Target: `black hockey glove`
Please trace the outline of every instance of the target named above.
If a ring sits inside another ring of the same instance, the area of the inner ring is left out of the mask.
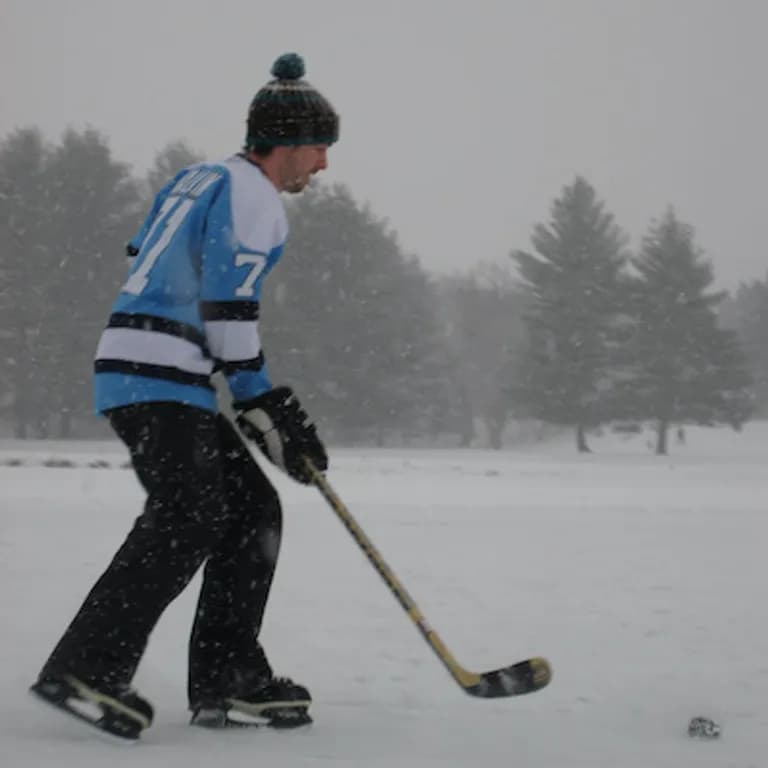
[[[237,405],[241,412],[237,419],[238,424],[243,433],[255,442],[268,459],[299,483],[309,484],[313,481],[304,461],[306,456],[319,471],[326,471],[328,464],[327,455],[323,444],[317,435],[316,429],[291,389],[285,385],[273,389],[249,401]]]

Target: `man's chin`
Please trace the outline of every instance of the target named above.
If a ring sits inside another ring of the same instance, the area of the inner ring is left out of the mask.
[[[297,194],[302,192],[309,184],[309,180],[300,178],[294,180],[285,186],[284,191],[290,194]]]

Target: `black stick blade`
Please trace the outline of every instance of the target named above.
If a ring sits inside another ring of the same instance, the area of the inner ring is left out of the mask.
[[[510,666],[479,675],[479,681],[464,688],[471,695],[482,698],[495,698],[521,695],[534,692],[548,685],[552,676],[552,670],[548,660],[538,657],[534,657]]]

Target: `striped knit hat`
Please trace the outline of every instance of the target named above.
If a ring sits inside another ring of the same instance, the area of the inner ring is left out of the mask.
[[[274,63],[270,72],[275,78],[261,88],[252,100],[248,114],[245,148],[311,144],[331,144],[339,139],[339,117],[329,102],[303,78],[305,71],[304,61],[298,54],[288,53],[280,56]]]

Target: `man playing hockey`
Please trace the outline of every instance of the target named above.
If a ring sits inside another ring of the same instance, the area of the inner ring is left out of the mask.
[[[279,260],[287,237],[287,220],[280,192],[300,193],[313,175],[327,167],[327,148],[338,139],[338,116],[328,101],[304,79],[304,63],[298,55],[286,53],[273,64],[273,79],[260,89],[250,105],[244,151],[222,163],[193,165],[183,170],[160,191],[141,230],[127,247],[134,262],[97,347],[95,366],[96,405],[129,449],[133,467],[147,495],[144,510],[44,665],[32,691],[45,700],[121,737],[135,738],[152,722],[152,706],[130,687],[152,631],[164,610],[204,564],[202,588],[190,639],[188,693],[193,724],[219,728],[230,724],[229,711],[243,712],[271,725],[288,727],[310,722],[307,710],[311,699],[306,687],[274,675],[258,637],[274,573],[281,537],[281,506],[276,492],[230,421],[218,412],[210,375],[220,369],[226,377],[241,430],[273,462],[300,483],[310,483],[305,457],[323,472],[327,467],[327,452],[291,388],[271,384],[258,336],[259,300],[263,280]],[[96,714],[86,714],[83,704],[95,708]]]

